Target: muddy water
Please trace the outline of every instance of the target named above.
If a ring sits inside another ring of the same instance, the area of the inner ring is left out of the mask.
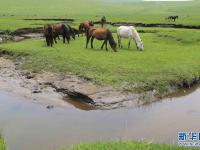
[[[43,105],[31,103],[31,102],[19,97],[13,96],[6,93],[0,93],[0,130],[2,131],[8,146],[9,150],[56,150],[63,146],[69,147],[73,144],[87,142],[92,142],[108,140],[123,139],[139,140],[143,139],[147,141],[152,141],[158,143],[176,144],[177,140],[177,132],[182,131],[199,131],[200,117],[200,89],[196,88],[194,92],[189,91],[189,95],[181,96],[181,93],[174,95],[177,98],[167,98],[161,101],[148,105],[137,108],[124,108],[113,110],[91,110],[87,107],[78,103],[73,103],[74,107],[62,108],[56,107],[49,110]]]

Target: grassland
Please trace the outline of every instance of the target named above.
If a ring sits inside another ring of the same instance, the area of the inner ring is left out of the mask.
[[[69,150],[196,150],[198,149],[192,148],[181,147],[165,145],[154,144],[150,144],[139,142],[133,142],[130,141],[126,142],[111,142],[105,143],[87,144],[82,144],[74,146]]]
[[[200,30],[182,29],[167,29],[145,28],[139,28],[139,30],[143,30],[146,32],[152,31],[155,33],[142,33],[141,36],[143,40],[145,48],[145,52],[137,51],[133,41],[131,49],[127,49],[127,41],[123,40],[124,48],[115,53],[111,51],[107,52],[99,49],[101,44],[99,41],[94,41],[95,49],[85,49],[85,37],[81,37],[74,41],[71,41],[70,45],[64,45],[61,41],[52,48],[46,47],[44,39],[30,40],[26,40],[21,42],[9,43],[0,45],[1,52],[4,50],[16,57],[22,56],[25,57],[25,61],[21,68],[30,70],[34,72],[50,71],[53,72],[71,72],[84,75],[85,76],[93,78],[95,83],[101,85],[111,85],[119,90],[140,92],[156,90],[160,93],[166,92],[168,88],[186,83],[191,83],[194,79],[198,79],[200,75],[200,70],[199,66],[200,62],[200,55],[199,51],[200,41]]]
[[[4,140],[0,134],[0,150],[6,150],[6,145]]]
[[[61,0],[57,1],[53,0],[33,0],[35,1],[27,0],[9,0],[3,1],[0,1],[0,30],[14,30],[18,28],[25,27],[34,27],[40,25],[40,26],[48,22],[40,21],[26,21],[22,19],[29,18],[74,18],[76,24],[83,20],[98,20],[102,15],[106,16],[108,21],[114,22],[123,21],[133,22],[152,23],[175,23],[165,20],[166,17],[170,15],[179,15],[180,19],[175,24],[194,25],[200,25],[200,20],[199,11],[200,1],[196,0],[191,2],[143,2],[139,0],[116,0],[84,0],[84,2],[81,0]]]

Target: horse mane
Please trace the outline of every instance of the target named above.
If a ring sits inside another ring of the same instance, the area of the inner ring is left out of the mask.
[[[131,28],[133,32],[135,39],[137,42],[142,42],[142,41],[139,34],[133,25],[132,27],[131,25]]]
[[[110,45],[113,49],[113,46],[116,46],[116,43],[114,39],[111,31],[107,29],[107,37]]]

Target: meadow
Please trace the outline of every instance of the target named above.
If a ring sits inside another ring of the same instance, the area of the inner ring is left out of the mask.
[[[0,1],[0,30],[14,30],[18,28],[26,27],[30,27],[41,26],[49,21],[24,20],[22,19],[55,18],[71,18],[75,19],[75,24],[77,24],[83,20],[88,20],[98,21],[102,15],[106,16],[108,21],[115,22],[123,21],[126,22],[159,23],[163,23],[166,24],[171,23],[189,25],[200,25],[200,20],[199,11],[200,1],[196,0],[188,2],[143,2],[139,0],[132,0],[134,1],[126,0],[90,0],[84,0],[84,2],[81,0],[61,0],[57,1],[53,0],[36,0],[32,1],[28,0],[9,0],[3,1]],[[177,15],[181,18],[175,22],[165,20],[166,16],[167,17],[171,15]]]
[[[4,140],[2,136],[0,134],[0,150],[6,150],[6,145]]]
[[[140,92],[156,90],[160,93],[166,92],[170,87],[182,85],[184,83],[191,83],[200,76],[200,70],[199,66],[200,60],[199,45],[200,47],[200,30],[184,29],[169,29],[147,28],[139,28],[137,29],[147,33],[140,33],[146,50],[140,52],[136,49],[134,41],[132,41],[131,49],[127,48],[128,40],[123,40],[124,49],[119,49],[115,54],[110,47],[108,53],[104,50],[99,50],[102,42],[95,40],[94,43],[94,49],[85,48],[85,37],[79,37],[74,41],[72,40],[70,44],[63,44],[62,40],[51,48],[46,47],[44,39],[27,40],[20,42],[13,42],[0,45],[0,51],[5,51],[16,58],[24,56],[25,60],[21,67],[35,72],[49,71],[54,72],[71,72],[92,78],[94,83],[103,86],[112,86],[119,90],[128,91]],[[117,29],[115,28],[111,28],[113,32]],[[116,34],[114,34],[116,39]]]
[[[136,142],[130,141],[124,142],[121,141],[117,142],[98,143],[92,144],[82,144],[73,146],[70,150],[197,150],[197,148],[192,148],[172,146],[159,144],[152,144],[141,142]]]

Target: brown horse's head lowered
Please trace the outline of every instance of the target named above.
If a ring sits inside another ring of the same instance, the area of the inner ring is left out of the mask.
[[[117,45],[114,39],[111,31],[107,29],[99,28],[95,28],[93,27],[89,29],[87,33],[87,38],[86,49],[91,38],[91,48],[93,48],[93,42],[94,38],[98,40],[104,40],[103,44],[102,44],[101,48],[102,50],[105,44],[106,46],[106,50],[108,50],[107,47],[107,43],[108,41],[110,45],[114,52],[115,51],[116,53],[117,49]]]

